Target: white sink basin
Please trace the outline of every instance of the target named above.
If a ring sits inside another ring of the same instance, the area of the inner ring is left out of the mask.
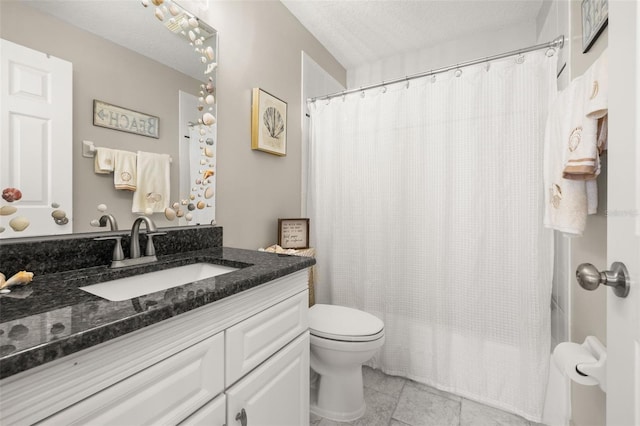
[[[111,301],[121,301],[164,290],[200,280],[217,276],[238,270],[239,268],[225,266],[207,263],[197,263],[186,265],[129,277],[117,279],[100,283],[82,287],[80,289]]]

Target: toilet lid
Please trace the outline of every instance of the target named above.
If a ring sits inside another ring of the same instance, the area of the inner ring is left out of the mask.
[[[342,341],[369,341],[378,339],[383,335],[384,329],[384,323],[378,318],[368,313],[355,309],[342,306],[317,304],[310,308],[309,313],[309,325],[311,334],[319,337]]]

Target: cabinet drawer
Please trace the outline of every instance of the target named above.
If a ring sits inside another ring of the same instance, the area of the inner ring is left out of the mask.
[[[225,370],[226,376],[226,387],[231,385],[303,332],[308,329],[308,291],[304,291],[251,317],[246,320],[227,329],[225,333],[226,366]]]
[[[41,424],[64,425],[74,424],[111,425],[176,424],[224,390],[224,347],[223,333],[219,333],[152,366],[44,420]]]

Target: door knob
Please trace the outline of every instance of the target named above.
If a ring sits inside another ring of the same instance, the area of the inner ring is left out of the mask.
[[[612,287],[614,292],[618,297],[625,298],[629,294],[630,279],[628,271],[625,265],[620,262],[614,262],[611,266],[611,270],[600,272],[594,265],[587,263],[580,264],[576,271],[576,278],[581,287],[587,290],[595,290],[601,284]]]

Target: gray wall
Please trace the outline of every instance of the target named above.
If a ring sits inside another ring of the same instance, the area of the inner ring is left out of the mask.
[[[277,219],[301,217],[301,146],[302,94],[301,51],[305,52],[342,84],[347,80],[345,70],[279,1],[210,1],[209,9],[197,13],[219,31],[219,58],[217,98],[218,104],[218,139],[217,224],[224,226],[224,245],[252,249],[277,243]],[[251,149],[251,89],[258,86],[288,103],[287,156],[280,157]],[[185,2],[184,7],[194,11],[196,2]]]
[[[95,207],[102,203],[107,204],[108,212],[114,214],[122,228],[129,227],[135,217],[131,212],[132,196],[131,191],[116,191],[113,186],[113,174],[99,175],[94,173],[93,159],[82,157],[82,140],[91,140],[98,146],[134,151],[143,151],[169,154],[173,157],[171,197],[178,200],[178,89],[197,94],[200,82],[161,64],[34,9],[15,1],[1,1],[0,36],[8,40],[71,62],[73,67],[73,150],[69,165],[73,167],[73,232],[96,231],[90,225],[90,221],[101,216]],[[160,140],[93,126],[93,98],[160,117]],[[152,216],[158,225],[169,225],[162,214]]]

